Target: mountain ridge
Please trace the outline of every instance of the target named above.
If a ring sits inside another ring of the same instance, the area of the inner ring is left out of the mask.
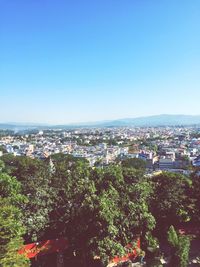
[[[171,114],[161,114],[159,115],[145,116],[132,118],[128,118],[112,120],[97,121],[93,122],[62,124],[52,125],[54,124],[38,123],[4,123],[0,123],[0,129],[13,130],[17,129],[21,130],[26,129],[38,129],[61,128],[96,127],[126,127],[130,126],[134,127],[167,126],[183,126],[196,125],[200,125],[200,115],[185,115],[181,114],[177,115]]]

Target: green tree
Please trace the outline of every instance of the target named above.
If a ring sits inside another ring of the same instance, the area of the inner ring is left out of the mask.
[[[190,208],[191,206],[190,213],[193,220],[193,222],[198,223],[200,222],[200,180],[199,171],[195,171],[191,176],[192,182],[192,188],[189,188],[191,189],[187,191],[188,200],[190,201]]]
[[[143,170],[145,170],[146,166],[146,162],[144,160],[137,158],[129,158],[131,159],[126,159],[122,161],[122,166],[125,167],[138,169]]]
[[[10,175],[15,176],[22,186],[22,193],[27,197],[29,201],[22,206],[23,210],[24,218],[23,216],[24,223],[27,229],[26,238],[26,242],[35,241],[40,238],[42,238],[47,227],[48,229],[49,214],[52,208],[52,204],[54,196],[54,192],[51,183],[53,178],[51,174],[50,169],[49,162],[45,162],[37,159],[32,159],[27,157],[21,156],[15,156],[8,154],[2,157],[5,164],[5,169]]]
[[[7,153],[7,151],[3,145],[0,145],[0,151],[4,153]]]
[[[21,186],[19,182],[15,178],[8,175],[6,173],[0,172],[0,224],[1,233],[0,238],[0,266],[5,267],[17,267],[21,266],[23,267],[30,266],[29,261],[24,255],[19,255],[18,250],[23,246],[23,239],[22,237],[25,232],[25,229],[22,223],[22,212],[21,207],[26,203],[26,199],[21,193]]]
[[[73,162],[71,158],[69,161],[54,161],[56,171],[53,176],[53,187],[56,193],[56,200],[50,216],[51,228],[57,236],[61,235],[67,237],[71,245],[81,254],[83,259],[89,258],[95,255],[99,255],[104,262],[108,261],[108,257],[112,257],[116,255],[123,255],[126,249],[126,245],[133,242],[138,235],[145,236],[146,231],[151,231],[155,225],[155,220],[149,211],[148,204],[150,196],[152,192],[152,186],[146,179],[141,177],[141,172],[132,168],[127,171],[120,166],[111,165],[103,169],[91,169],[86,162],[79,161]]]
[[[147,231],[151,232],[155,226],[155,220],[149,210],[149,200],[152,193],[152,184],[144,177],[140,171],[132,168],[122,168],[119,166],[109,166],[108,168],[98,171],[99,173],[96,184],[99,192],[103,192],[107,196],[105,201],[104,199],[107,213],[102,213],[110,219],[107,222],[108,229],[106,232],[104,227],[105,240],[100,239],[102,251],[107,251],[107,255],[113,256],[116,255],[123,255],[126,245],[133,242],[139,235],[143,241]],[[106,196],[99,194],[99,200],[102,200],[102,196]],[[108,250],[110,245],[113,250]],[[108,242],[107,238],[112,241]]]
[[[190,241],[189,237],[185,236],[182,236],[176,232],[173,226],[170,226],[168,233],[168,241],[171,247],[171,259],[170,266],[175,267],[187,267],[188,265],[189,259]]]
[[[126,250],[126,245],[133,242],[139,235],[143,240],[147,232],[151,233],[155,226],[155,220],[149,209],[150,200],[153,193],[153,182],[144,176],[144,169],[123,166],[111,165],[103,169],[97,168],[92,169],[86,160],[78,159],[68,155],[56,154],[51,157],[51,160],[42,161],[34,160],[24,157],[13,157],[9,155],[4,156],[5,169],[17,177],[22,184],[22,191],[28,197],[29,202],[24,204],[22,208],[25,215],[25,221],[30,239],[37,238],[57,238],[60,236],[68,238],[69,242],[74,250],[80,255],[86,267],[88,258],[98,254],[104,262],[107,262],[109,257],[117,255],[123,255]]]
[[[190,179],[182,175],[168,172],[164,172],[164,173],[157,175],[152,178],[154,193],[152,196],[150,207],[151,207],[151,211],[155,218],[156,219],[157,227],[161,235],[165,233],[167,228],[173,223],[173,225],[177,225],[183,222],[190,220],[189,213],[188,204],[188,200],[186,192],[188,187],[192,184]]]

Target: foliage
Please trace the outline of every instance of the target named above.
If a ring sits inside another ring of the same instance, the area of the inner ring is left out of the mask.
[[[0,151],[4,153],[8,152],[7,151],[6,148],[2,145],[0,145]],[[1,137],[1,133],[0,135]]]
[[[189,237],[185,236],[182,236],[176,232],[173,226],[170,226],[168,233],[168,241],[171,246],[171,252],[172,256],[170,266],[175,267],[186,267],[188,266],[189,256],[190,245],[190,241]]]
[[[195,223],[199,223],[200,221],[200,178],[199,171],[196,172],[195,172],[191,175],[192,183],[192,189],[191,187],[188,193],[189,198],[190,202],[190,211],[192,218]]]
[[[130,171],[123,169],[119,166],[109,166],[103,169],[91,169],[86,162],[79,161],[75,161],[71,158],[65,159],[58,161],[54,160],[55,170],[52,185],[55,191],[56,198],[53,209],[50,215],[50,227],[53,229],[57,236],[62,235],[66,235],[75,249],[88,257],[96,255],[100,255],[103,261],[108,261],[108,256],[112,257],[116,255],[123,255],[125,251],[125,246],[133,241],[136,236],[145,234],[146,230],[152,230],[155,225],[155,221],[148,208],[149,197],[152,192],[151,186],[145,178],[141,178],[141,172],[130,169]]]
[[[102,169],[91,169],[87,161],[75,158],[69,155],[57,154],[52,156],[50,160],[43,161],[30,159],[26,157],[15,157],[8,155],[3,156],[6,171],[11,174],[16,176],[18,180],[22,183],[22,192],[27,196],[29,201],[22,205],[24,216],[24,222],[27,227],[26,241],[44,238],[56,238],[60,236],[66,236],[73,248],[81,254],[83,258],[99,255],[104,262],[108,261],[108,257],[124,254],[128,243],[132,243],[138,235],[144,236],[147,231],[151,231],[155,226],[155,221],[149,210],[149,202],[152,192],[152,184],[143,175],[143,170],[112,165]]]
[[[22,223],[22,215],[21,208],[24,204],[26,202],[26,198],[21,194],[21,187],[19,182],[15,178],[8,175],[4,173],[0,172],[0,223],[1,234],[0,237],[0,266],[5,267],[16,267],[20,266],[24,267],[29,266],[29,260],[22,255],[18,254],[18,251],[23,244],[23,239],[22,237],[25,232],[25,229]]]
[[[4,162],[0,160],[0,172],[2,172],[4,170],[5,166]]]
[[[125,167],[138,169],[143,170],[146,168],[146,162],[144,160],[137,158],[129,158],[131,159],[126,159],[122,161],[122,166]]]
[[[168,241],[172,246],[173,247],[177,246],[179,239],[178,241],[178,236],[173,226],[170,226],[168,233]]]
[[[153,196],[151,200],[151,211],[155,218],[157,223],[157,228],[163,230],[162,235],[166,230],[172,223],[175,225],[190,220],[188,206],[187,190],[191,185],[191,180],[184,176],[179,174],[164,172],[164,173],[157,175],[152,178],[154,192]]]
[[[31,241],[35,241],[43,235],[44,231],[48,226],[48,222],[49,214],[51,210],[54,193],[53,189],[51,186],[51,175],[49,167],[49,164],[46,163],[39,160],[21,156],[21,157],[7,154],[2,157],[5,164],[5,170],[11,175],[15,176],[21,182],[22,188],[22,193],[27,196],[28,200],[22,207],[24,216],[23,221],[27,229],[26,238],[27,242]]]
[[[150,252],[157,252],[159,249],[159,242],[157,238],[153,236],[151,232],[147,232],[145,235],[145,239],[146,247]]]
[[[4,221],[12,221],[10,214],[15,214],[13,218],[17,218],[22,228],[19,232],[20,237],[24,231],[23,223],[26,227],[25,241],[66,237],[74,250],[84,259],[98,255],[106,263],[110,257],[125,254],[127,244],[132,244],[139,235],[145,248],[150,247],[155,252],[159,242],[152,234],[164,234],[172,223],[176,226],[180,223],[194,218],[194,210],[198,215],[200,210],[199,204],[200,184],[196,174],[191,179],[181,175],[166,172],[151,178],[144,174],[144,161],[136,159],[130,159],[123,161],[121,165],[114,164],[103,168],[91,168],[86,160],[59,153],[54,155],[49,159],[43,160],[32,159],[25,157],[17,157],[7,154],[2,157],[4,164],[0,163],[1,177],[1,194],[5,201],[3,205],[8,214]],[[178,241],[174,243],[176,248],[176,253],[180,259],[186,259],[188,243],[185,237],[178,236]],[[172,244],[177,234],[170,229],[169,239]],[[24,216],[22,221],[21,210]],[[26,200],[22,195],[26,195]]]

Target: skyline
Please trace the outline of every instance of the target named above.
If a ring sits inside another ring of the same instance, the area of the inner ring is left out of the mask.
[[[189,1],[171,1],[163,2],[156,0],[150,2],[128,1],[85,1],[47,1],[30,1],[20,0],[16,2],[2,0],[0,4],[0,87],[1,105],[0,122],[23,122],[61,124],[129,118],[162,114],[178,114],[199,115],[200,81],[200,4],[199,0]]]

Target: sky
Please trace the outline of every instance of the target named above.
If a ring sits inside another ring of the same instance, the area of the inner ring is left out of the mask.
[[[0,122],[26,122],[60,124],[75,122],[86,122],[162,114],[200,114],[200,0],[70,0],[0,0]]]

